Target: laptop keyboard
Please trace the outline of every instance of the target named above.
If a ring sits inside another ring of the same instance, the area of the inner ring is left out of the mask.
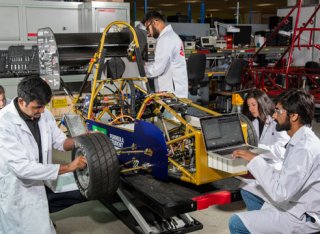
[[[222,155],[226,155],[231,154],[234,152],[232,151],[239,150],[249,150],[253,148],[250,146],[241,146],[239,147],[235,147],[221,150],[215,151],[214,152],[214,153]]]

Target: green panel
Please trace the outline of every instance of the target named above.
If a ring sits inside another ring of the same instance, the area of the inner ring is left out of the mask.
[[[94,131],[98,131],[104,133],[106,136],[107,134],[107,129],[94,125],[92,125],[92,130]]]

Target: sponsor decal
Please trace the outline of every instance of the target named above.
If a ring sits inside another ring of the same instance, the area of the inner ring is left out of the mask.
[[[180,51],[180,55],[183,56],[185,56],[183,45],[181,45]]]
[[[113,134],[110,134],[109,136],[111,141],[115,147],[119,148],[123,148],[124,140],[124,138]]]

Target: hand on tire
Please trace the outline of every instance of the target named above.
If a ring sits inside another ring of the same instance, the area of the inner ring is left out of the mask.
[[[88,200],[98,200],[111,198],[116,192],[119,186],[120,180],[120,168],[117,153],[112,143],[105,133],[96,132],[78,136],[75,139],[76,144],[72,152],[72,162],[68,165],[69,169],[72,168],[70,164],[75,165],[73,170],[76,182],[79,188],[80,193]]]
[[[69,165],[70,169],[73,171],[77,170],[78,169],[82,169],[86,168],[87,164],[87,161],[85,157],[83,156],[78,156],[80,157],[76,157]]]

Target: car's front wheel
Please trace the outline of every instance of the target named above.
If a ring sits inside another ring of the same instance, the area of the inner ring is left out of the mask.
[[[77,157],[84,155],[87,161],[87,167],[82,170],[76,170],[74,173],[76,182],[82,195],[89,200],[105,199],[113,195],[118,188],[120,181],[120,170],[119,163],[116,152],[109,138],[105,134],[99,133],[92,133],[75,137],[75,146],[72,152],[72,157],[73,161]]]

